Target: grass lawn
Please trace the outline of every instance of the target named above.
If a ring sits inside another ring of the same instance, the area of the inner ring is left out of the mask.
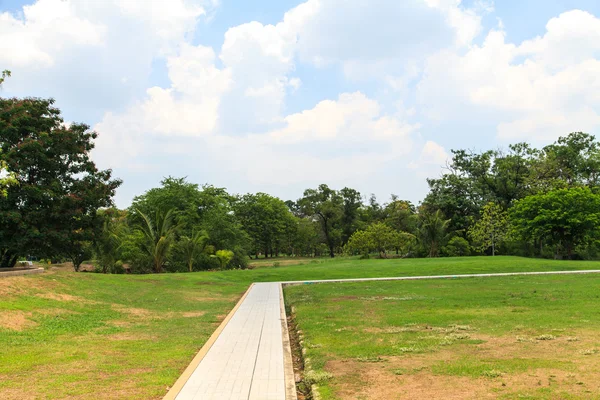
[[[322,399],[418,399],[423,398],[466,399],[498,398],[551,399],[600,399],[600,275],[565,275],[476,278],[420,281],[327,284],[294,286],[285,288],[286,303],[294,306],[297,325],[304,335],[304,346],[311,369],[323,378],[319,388]]]
[[[283,265],[276,267],[259,267],[254,270],[134,276],[81,273],[59,270],[28,277],[0,278],[0,399],[52,398],[106,398],[157,399],[163,396],[252,281],[265,281],[469,273],[585,269],[600,269],[599,262],[566,262],[505,257],[474,257],[470,258],[402,260],[364,260],[346,259],[305,261],[304,265]],[[324,335],[316,321],[301,313],[317,306],[310,300],[311,296],[329,296],[329,288],[351,289],[368,286],[315,285],[288,289],[288,299],[298,307],[299,319],[306,326],[307,338],[315,332]],[[310,348],[309,353],[323,351],[322,355],[314,354],[316,367],[320,356],[323,368],[328,357],[353,359],[359,356],[337,352],[340,347],[332,344],[331,348]],[[313,318],[323,318],[320,322],[330,324],[337,313],[324,318],[322,311],[344,305],[344,300],[328,302]],[[355,307],[387,307],[390,301],[363,300],[355,302],[348,300]],[[479,322],[467,322],[477,328],[473,336],[486,332]],[[579,342],[572,343],[593,347],[581,332]],[[387,355],[374,350],[368,357]],[[335,391],[335,380],[324,391]],[[407,283],[395,283],[388,287],[406,287]],[[327,335],[340,336],[335,327]],[[416,288],[427,283],[409,282]],[[410,303],[398,300],[396,305],[403,306]],[[388,283],[378,283],[377,287],[387,288]],[[594,321],[585,325],[593,330]],[[372,332],[384,338],[388,334]],[[547,341],[551,345],[563,341]],[[448,349],[461,345],[452,343]],[[583,281],[592,277],[578,277]]]

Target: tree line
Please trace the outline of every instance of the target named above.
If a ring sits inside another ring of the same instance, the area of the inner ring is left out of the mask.
[[[335,257],[342,254],[366,257],[424,257],[509,254],[555,258],[597,258],[600,238],[600,149],[594,135],[574,132],[539,150],[524,142],[510,145],[507,150],[472,151],[452,150],[452,158],[439,178],[428,180],[429,192],[419,206],[393,195],[381,204],[373,194],[367,198],[353,188],[334,189],[324,184],[306,190],[299,199],[285,201],[265,193],[231,194],[225,188],[188,182],[185,178],[165,177],[160,185],[134,198],[130,207],[122,210],[115,208],[112,200],[121,180],[113,178],[111,170],[99,170],[89,156],[96,135],[86,124],[65,124],[53,100],[30,98],[0,99],[0,268],[11,267],[25,257],[72,261],[76,271],[85,260],[93,260],[98,271],[109,273],[133,272],[137,273],[194,271],[212,269],[245,268],[253,257]]]

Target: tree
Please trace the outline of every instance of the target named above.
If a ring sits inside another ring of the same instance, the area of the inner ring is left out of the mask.
[[[459,236],[456,236],[449,240],[448,244],[446,245],[444,249],[447,255],[452,257],[461,256],[468,256],[470,253],[470,247],[469,242],[465,239]]]
[[[556,258],[563,254],[571,258],[576,245],[587,245],[596,240],[600,239],[600,195],[593,193],[588,187],[576,187],[565,189],[560,189],[541,194],[529,196],[515,203],[509,212],[514,233],[521,239],[530,242],[538,240],[552,246],[556,249]]]
[[[480,251],[485,251],[490,248],[492,249],[492,256],[495,256],[497,245],[503,243],[508,233],[509,223],[507,213],[503,210],[501,206],[492,202],[490,202],[482,208],[480,219],[473,225],[469,231],[469,235],[475,244],[475,247]]]
[[[343,199],[336,191],[331,189],[327,185],[323,184],[316,189],[309,189],[305,190],[304,195],[298,202],[304,215],[315,218],[319,221],[324,240],[329,250],[329,254],[332,259],[335,255],[335,248],[340,244],[342,236],[341,221],[343,213]]]
[[[141,245],[143,250],[152,260],[153,268],[155,273],[161,273],[169,255],[175,238],[175,234],[178,227],[174,222],[174,210],[169,210],[165,213],[157,211],[154,221],[148,216],[140,211],[137,212],[142,221],[136,229],[143,234],[144,239]]]
[[[102,223],[100,230],[95,236],[93,243],[93,251],[98,265],[103,273],[113,272],[116,264],[120,257],[120,250],[126,233],[127,227],[125,223],[127,212],[112,208],[111,209],[101,210],[98,213],[101,219]],[[134,246],[138,247],[137,242]]]
[[[191,237],[185,236],[181,237],[178,245],[182,252],[184,256],[189,272],[193,272],[194,264],[198,255],[205,249],[208,237],[204,231],[198,231],[200,232],[192,233]]]
[[[361,255],[365,258],[368,258],[369,254],[374,246],[372,240],[372,236],[367,232],[363,230],[356,230],[351,236],[348,241],[345,247],[347,252],[351,254],[355,254],[357,253]]]
[[[403,257],[408,255],[414,250],[417,240],[416,236],[410,233],[401,231],[395,233],[394,246],[396,250],[396,254],[402,255]]]
[[[198,185],[186,181],[186,178],[175,178],[170,176],[160,181],[161,187],[151,189],[139,196],[134,197],[130,210],[130,216],[136,216],[136,209],[147,215],[151,215],[157,211],[166,212],[169,210],[174,210],[174,218],[175,222],[180,228],[182,233],[190,235],[193,230],[199,230],[198,227],[201,223],[200,209],[204,199]]]
[[[361,195],[358,191],[346,187],[338,192],[342,199],[343,205],[342,215],[340,223],[342,232],[341,237],[342,244],[346,244],[353,232],[355,232],[358,227],[361,206],[362,206]]]
[[[226,269],[227,267],[234,257],[234,253],[232,251],[228,250],[218,250],[212,257],[216,258],[219,263],[221,271],[222,270]]]
[[[112,179],[110,170],[98,170],[90,157],[97,134],[89,130],[88,125],[75,123],[68,126],[64,124],[58,109],[53,106],[54,100],[34,99],[14,99],[0,99],[0,162],[12,172],[16,184],[6,187],[6,197],[0,198],[0,267],[13,267],[20,255],[32,255],[47,258],[63,255],[76,243],[90,240],[87,234],[97,226],[97,209],[112,206],[112,198],[121,181]]]
[[[292,230],[293,217],[287,205],[282,200],[264,193],[258,193],[256,194],[248,194],[238,197],[233,205],[236,217],[238,218],[251,240],[254,254],[258,257],[258,253],[262,251],[267,258],[269,254],[273,255],[273,249],[277,255],[281,243],[287,231]]]
[[[385,205],[383,212],[384,214],[384,222],[393,228],[398,231],[411,232],[415,232],[417,219],[416,216],[416,211],[414,206],[410,201],[398,200],[394,195],[391,202]]]
[[[396,247],[398,240],[397,232],[395,231],[389,226],[381,222],[377,222],[371,225],[366,229],[366,233],[371,237],[370,243],[371,242],[374,250],[378,252],[381,258],[387,258],[387,251]]]
[[[440,248],[448,238],[448,227],[450,220],[445,218],[443,213],[439,210],[433,212],[422,206],[419,215],[419,225],[418,229],[419,239],[427,251],[429,257],[438,257]]]

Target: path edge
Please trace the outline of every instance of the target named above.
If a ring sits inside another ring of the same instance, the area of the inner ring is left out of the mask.
[[[297,396],[295,376],[293,366],[293,362],[291,350],[290,338],[285,307],[284,294],[283,296],[284,284],[278,284],[279,288],[280,304],[280,313],[282,336],[284,363],[285,400],[297,400]]]
[[[162,400],[175,400],[176,398],[200,363],[206,355],[224,329],[243,302],[254,285],[254,283],[252,283],[240,299],[217,328],[198,352],[188,366],[169,390]]]

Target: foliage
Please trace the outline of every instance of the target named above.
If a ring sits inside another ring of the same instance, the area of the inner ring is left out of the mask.
[[[546,193],[529,196],[517,202],[510,211],[512,225],[515,233],[522,241],[536,241],[551,246],[555,251],[556,256],[564,255],[571,257],[576,246],[588,245],[600,239],[600,195],[593,193],[589,187],[575,187],[573,188],[553,190]]]
[[[444,251],[448,256],[455,257],[462,256],[466,256],[470,255],[470,244],[466,239],[459,236],[455,236],[449,240],[447,245],[444,247]]]
[[[0,267],[12,267],[21,255],[34,255],[40,258],[55,258],[69,253],[75,244],[91,242],[99,224],[97,209],[111,206],[113,194],[121,181],[112,179],[110,170],[98,170],[90,157],[97,134],[89,130],[88,125],[76,123],[65,125],[58,109],[53,106],[54,100],[36,99],[14,99],[0,99],[0,162],[11,171],[17,183],[6,188],[6,197],[0,198]]]
[[[382,222],[378,222],[368,226],[366,230],[358,230],[351,236],[346,246],[346,251],[352,254],[360,254],[367,258],[371,251],[377,251],[381,258],[387,258],[387,254],[389,250],[395,250],[404,255],[408,253],[414,245],[415,239],[414,235],[404,232],[399,232]]]
[[[14,174],[10,172],[7,168],[6,162],[4,162],[1,158],[2,149],[0,147],[0,197],[7,197],[7,190],[9,186],[18,184],[18,182],[15,178]]]
[[[480,219],[469,229],[469,235],[473,241],[476,249],[482,252],[490,248],[492,249],[492,256],[496,255],[496,250],[498,245],[503,243],[508,233],[509,224],[507,212],[503,210],[501,206],[495,203],[491,202],[482,207]]]
[[[11,71],[9,70],[3,70],[0,75],[0,86],[4,83],[5,79],[11,76]]]
[[[151,258],[153,267],[155,273],[161,273],[168,259],[175,238],[175,234],[178,228],[174,221],[174,210],[170,209],[165,213],[157,211],[154,220],[147,215],[138,210],[137,213],[142,220],[135,229],[143,235],[143,239],[140,243],[141,249]]]
[[[297,221],[284,202],[279,199],[263,193],[249,194],[238,197],[233,206],[236,216],[249,236],[252,243],[252,252],[258,258],[259,251],[267,256],[275,251],[276,255],[284,243],[288,243],[289,247],[290,236],[294,229]]]
[[[228,266],[234,257],[234,252],[229,250],[218,250],[212,257],[216,258],[218,260],[220,269],[222,270],[227,269]]]
[[[177,244],[183,256],[187,266],[189,272],[194,272],[194,264],[201,252],[205,249],[208,237],[204,231],[200,231],[195,233],[190,236],[182,236]]]
[[[335,255],[335,248],[341,244],[342,240],[342,229],[341,222],[343,214],[343,208],[344,200],[340,194],[323,183],[316,189],[309,189],[305,190],[304,195],[298,202],[303,214],[308,217],[312,217],[319,221],[324,240],[329,250],[329,254],[332,259]]]
[[[418,218],[418,230],[419,240],[426,250],[428,254],[428,257],[438,257],[440,249],[445,243],[448,237],[448,227],[450,223],[450,220],[445,218],[444,214],[439,210],[432,211],[425,207],[421,207]]]

